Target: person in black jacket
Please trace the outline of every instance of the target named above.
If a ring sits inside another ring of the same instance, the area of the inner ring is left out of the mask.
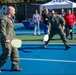
[[[48,22],[50,14],[49,13],[48,9],[45,7],[44,6],[44,10],[42,12],[42,17],[43,23],[44,33],[47,34],[48,34],[48,24],[49,26]]]

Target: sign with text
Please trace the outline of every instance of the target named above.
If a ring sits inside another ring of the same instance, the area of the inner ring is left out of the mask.
[[[7,6],[6,5],[2,5],[2,7],[0,9],[0,18],[4,17],[2,16],[5,15],[7,12]]]
[[[68,0],[51,0],[54,2],[61,2],[66,1]]]

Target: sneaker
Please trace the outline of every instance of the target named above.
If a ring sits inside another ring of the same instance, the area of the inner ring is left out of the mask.
[[[22,71],[22,68],[13,68],[15,69],[11,69],[11,71]]]
[[[1,69],[0,72],[1,74]]]
[[[48,45],[44,45],[44,48],[48,47],[46,46]]]
[[[72,47],[70,46],[66,46],[66,49],[64,50],[67,50]]]
[[[39,36],[41,35],[39,34],[38,34]]]
[[[71,36],[71,40],[74,40],[73,36],[72,38]]]
[[[35,32],[34,35],[36,36]]]

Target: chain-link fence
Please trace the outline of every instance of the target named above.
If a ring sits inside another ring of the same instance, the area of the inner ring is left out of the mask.
[[[15,7],[16,9],[16,22],[21,22],[23,20],[27,19],[32,18],[32,16],[35,11],[35,10],[39,10],[39,5],[35,3],[10,3],[8,4],[4,5],[6,4],[1,4],[0,7],[0,18],[4,15],[6,14],[7,8],[7,7],[11,5]]]

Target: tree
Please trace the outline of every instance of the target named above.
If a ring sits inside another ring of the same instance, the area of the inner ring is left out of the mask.
[[[9,3],[13,3],[24,2],[24,0],[0,0],[0,3],[5,3],[3,4]]]

